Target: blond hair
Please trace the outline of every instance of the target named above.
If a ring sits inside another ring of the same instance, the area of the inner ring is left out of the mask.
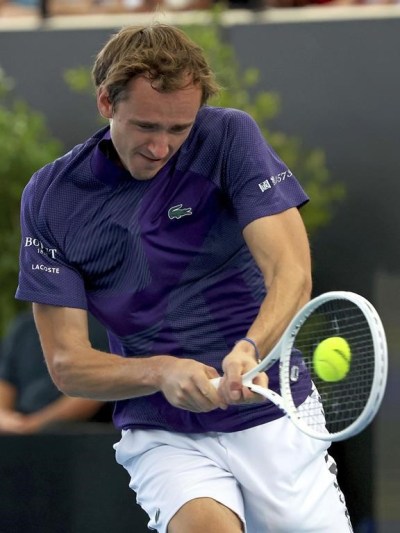
[[[188,85],[188,75],[190,82],[199,85],[202,91],[202,104],[206,103],[208,99],[218,93],[219,87],[201,48],[190,39],[183,31],[171,26],[157,23],[148,26],[140,27],[129,26],[122,29],[116,34],[112,36],[97,56],[92,71],[92,75],[96,88],[103,87],[107,89],[110,101],[113,107],[126,97],[126,88],[130,81],[137,76],[144,75],[150,79],[154,88],[161,92],[172,92]]]

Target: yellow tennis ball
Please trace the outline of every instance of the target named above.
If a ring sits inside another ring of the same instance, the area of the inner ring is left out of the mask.
[[[313,357],[313,363],[315,372],[321,380],[329,382],[336,382],[344,379],[348,372],[350,367],[351,357],[351,350],[347,341],[341,337],[330,337],[319,343],[314,352]]]

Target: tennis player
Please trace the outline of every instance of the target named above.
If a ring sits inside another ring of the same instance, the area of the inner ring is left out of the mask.
[[[149,527],[162,533],[349,532],[351,526],[326,443],[307,438],[272,405],[242,386],[241,376],[273,347],[296,310],[309,299],[311,288],[310,251],[299,209],[308,199],[294,175],[267,144],[254,120],[243,111],[207,106],[208,99],[219,91],[216,80],[200,49],[182,31],[168,25],[154,24],[147,27],[128,27],[111,37],[97,56],[93,70],[99,112],[110,123],[67,154],[39,170],[29,181],[22,198],[22,236],[18,298],[31,301],[49,371],[58,388],[68,395],[115,402],[114,423],[123,435],[115,447],[117,461],[128,470],[138,502],[150,516]],[[109,330],[110,354],[93,349],[88,339],[87,310]],[[260,385],[278,388],[277,367],[255,378]],[[300,374],[297,404],[317,401],[309,389],[302,393],[307,375]],[[217,391],[209,381],[222,374],[223,378]]]

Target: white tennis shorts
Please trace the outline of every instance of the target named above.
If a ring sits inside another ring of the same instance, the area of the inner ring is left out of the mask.
[[[166,533],[169,521],[184,504],[193,499],[204,497],[212,498],[229,508],[241,518],[246,533],[299,533],[303,532],[324,533],[350,533],[352,529],[344,498],[336,480],[336,465],[327,452],[329,444],[306,436],[285,416],[277,420],[250,429],[232,433],[220,433],[190,434],[172,433],[161,430],[124,430],[120,442],[114,445],[117,462],[125,467],[131,477],[130,486],[136,493],[138,503],[150,517],[148,527],[161,533]],[[317,401],[310,396],[305,402]]]

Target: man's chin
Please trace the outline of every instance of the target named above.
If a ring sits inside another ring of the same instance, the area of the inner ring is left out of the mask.
[[[147,173],[142,173],[144,172],[139,173],[137,172],[135,173],[131,172],[132,177],[137,180],[140,181],[145,181],[150,180],[154,178],[158,171],[157,172]]]
[[[162,168],[163,168],[164,164],[159,166],[151,168],[146,169],[141,168],[143,169],[134,168],[130,169],[130,174],[131,172],[132,177],[140,181],[144,181],[153,179]]]

